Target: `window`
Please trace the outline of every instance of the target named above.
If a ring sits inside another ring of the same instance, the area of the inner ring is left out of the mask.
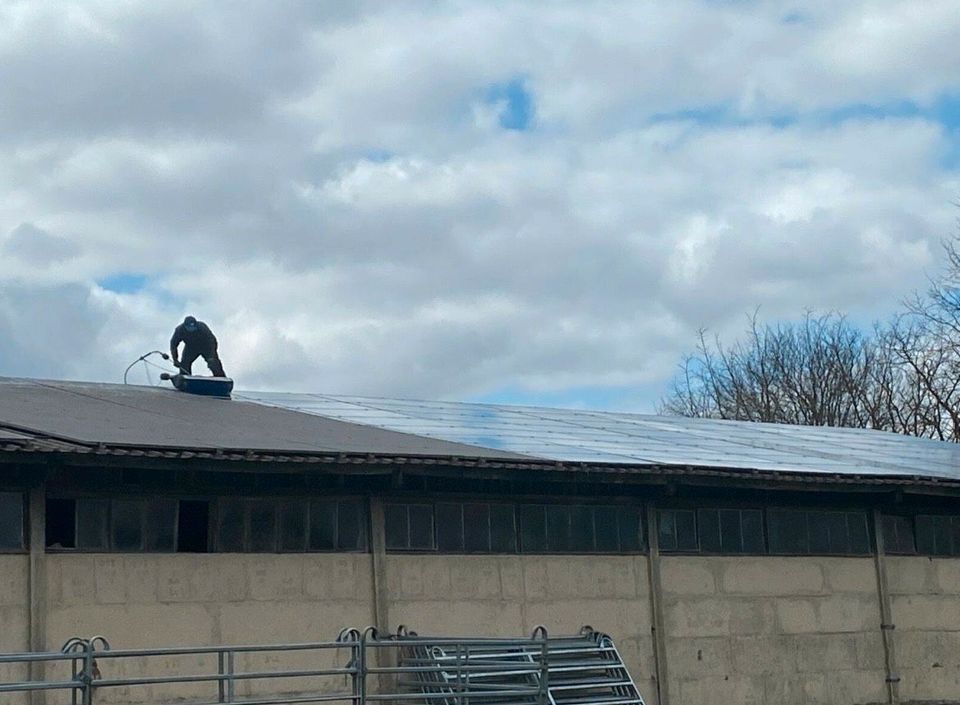
[[[0,496],[0,551],[9,550],[22,550],[24,546],[24,496],[20,493],[12,493],[2,492]]]
[[[87,498],[71,499],[49,498],[46,503],[46,544],[49,549],[77,549],[89,551],[142,552],[171,552],[177,549],[177,529],[178,501],[168,499],[95,499]]]
[[[800,554],[851,555],[866,554],[870,552],[865,512],[770,509],[767,516],[770,551],[774,553]]]
[[[741,554],[761,554],[765,552],[762,509],[697,509],[697,527],[700,551],[706,553]]]
[[[478,502],[439,502],[435,504],[389,504],[385,506],[386,543],[389,550],[415,550],[454,553],[611,553],[640,551],[643,544],[640,508],[624,506],[572,505],[520,505]]]
[[[515,553],[517,549],[517,535],[515,511],[514,506],[502,504],[470,503],[438,503],[435,508],[437,543],[437,549],[442,552],[457,553]]]
[[[520,551],[526,553],[615,553],[640,551],[643,544],[643,534],[640,519],[641,515],[638,507],[599,505],[520,505],[521,540]]]
[[[658,511],[658,536],[660,551],[698,551],[698,544],[696,526],[696,512],[692,510],[680,510],[667,509]]]
[[[218,502],[216,541],[217,550],[223,552],[286,552],[350,550],[361,550],[366,547],[365,514],[363,503],[359,500],[322,500],[312,501],[252,499],[225,499]]]
[[[913,521],[911,517],[902,516],[884,515],[882,521],[884,548],[885,553],[900,554],[913,554],[917,552],[914,535]]]
[[[385,508],[385,520],[386,548],[396,550],[432,550],[436,548],[434,533],[434,515],[433,506],[429,504],[387,504]]]
[[[947,516],[917,515],[916,520],[916,544],[917,552],[925,555],[936,556],[955,556],[960,555],[960,516]]]

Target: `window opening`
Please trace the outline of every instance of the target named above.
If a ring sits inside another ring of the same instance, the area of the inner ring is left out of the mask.
[[[22,493],[0,493],[0,550],[22,550],[24,546],[24,498]]]
[[[185,500],[180,500],[178,504],[178,510],[176,522],[176,551],[183,553],[204,553],[208,551],[209,517],[209,502],[205,501]]]

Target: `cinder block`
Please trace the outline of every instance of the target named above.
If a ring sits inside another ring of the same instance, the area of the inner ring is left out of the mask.
[[[900,670],[901,681],[900,688],[901,701],[908,702],[916,701],[921,703],[934,702],[955,703],[960,691],[960,670],[943,667],[930,667],[926,668],[904,668]]]
[[[804,672],[827,672],[853,670],[857,670],[857,648],[856,635],[848,634],[803,634],[790,637],[795,649],[795,654],[794,658],[797,670]]]
[[[51,604],[74,605],[80,605],[93,604],[96,599],[96,581],[94,557],[90,555],[67,554],[47,555],[48,564],[57,564],[56,572],[60,576],[59,595],[59,602]]]
[[[521,599],[524,595],[522,557],[507,557],[499,559],[499,567],[501,591],[503,598],[508,599]]]
[[[684,705],[716,705],[720,703],[737,703],[737,705],[765,705],[766,701],[764,695],[764,682],[761,677],[731,676],[713,676],[697,679],[681,680],[679,686],[679,698],[676,700]],[[671,702],[675,697],[676,689],[671,695]]]
[[[692,598],[672,599],[664,608],[664,618],[667,635],[677,637],[741,635],[773,633],[776,621],[772,600],[760,598]]]
[[[933,563],[937,590],[942,593],[960,596],[960,559],[954,558],[947,558],[943,559],[936,559]]]
[[[853,635],[855,641],[857,653],[857,669],[864,671],[880,671],[885,669],[885,659],[882,633],[878,629],[875,631],[858,633]]]
[[[661,584],[663,593],[671,595],[713,595],[716,591],[716,581],[710,565],[700,558],[676,557],[664,557],[661,561]]]
[[[531,557],[523,563],[524,592],[528,599],[537,599],[545,597],[548,592],[547,566],[544,560],[540,557]]]
[[[832,593],[843,592],[877,595],[878,588],[875,564],[873,558],[851,558],[827,557],[820,559],[825,576],[828,591]]]
[[[831,632],[865,632],[879,629],[880,621],[880,615],[877,601],[871,597],[865,597],[850,595],[832,595],[818,600],[818,631],[826,633]]]
[[[781,632],[790,634],[813,633],[860,632],[879,629],[879,612],[876,605],[872,599],[850,595],[830,595],[832,596],[802,599],[785,599],[777,601],[777,615]]]
[[[128,554],[123,557],[123,570],[126,589],[126,599],[129,604],[152,604],[158,602],[157,583],[158,566],[161,562],[153,555],[140,555]]]
[[[161,603],[208,602],[215,600],[215,576],[210,562],[205,557],[183,556],[170,556],[160,560],[161,567],[158,571],[157,586],[158,599]]]
[[[74,635],[87,637],[97,634],[106,634],[115,649],[158,646],[197,645],[211,644],[213,620],[209,611],[204,606],[185,604],[165,605],[88,605],[81,608],[71,607],[51,610],[48,615],[47,643],[60,645]]]
[[[449,600],[435,601],[420,600],[409,602],[396,602],[391,605],[391,620],[396,624],[404,624],[423,635],[456,636],[477,634],[478,625],[482,625],[482,634],[492,636],[517,636],[518,626],[524,622],[520,603],[512,603],[501,601],[453,601]]]
[[[918,595],[908,596],[901,595],[892,597],[892,611],[897,630],[927,630],[934,631],[945,630],[956,631],[960,630],[960,596],[930,595]]]
[[[442,592],[438,591],[433,584],[426,582],[424,588],[427,597],[437,599],[442,599],[446,597],[453,600],[466,599],[485,599],[500,598],[500,572],[496,557],[490,556],[459,556],[451,557],[449,573],[450,577],[450,590],[446,595]]]
[[[945,644],[942,633],[927,631],[902,631],[898,629],[894,633],[898,668],[913,668],[926,669],[945,665]]]
[[[694,679],[710,676],[729,674],[734,671],[731,649],[731,639],[726,637],[702,638],[670,638],[666,640],[667,660],[670,673],[681,679]]]
[[[926,557],[886,556],[888,591],[893,595],[912,595],[936,592],[935,571],[931,559]]]
[[[250,598],[254,600],[277,601],[299,600],[303,598],[304,573],[302,555],[278,556],[259,555],[252,558],[247,569]]]
[[[95,557],[94,565],[95,569],[96,601],[101,604],[122,604],[127,602],[126,573],[123,557],[119,555],[103,555]]]
[[[28,629],[28,611],[22,606],[5,605],[0,607],[0,652],[13,652],[27,650],[29,646]]]
[[[297,602],[283,603],[263,601],[224,604],[219,610],[220,637],[224,643],[278,643],[332,641],[342,628],[350,626],[361,628],[373,621],[369,602],[347,601],[330,602],[319,605],[314,602]]]
[[[649,607],[638,600],[619,600],[591,599],[571,600],[562,600],[529,602],[524,605],[524,632],[528,633],[536,626],[540,624],[547,626],[549,634],[560,635],[576,634],[583,625],[589,625],[596,629],[610,634],[615,639],[648,636],[650,632]]]
[[[795,650],[792,638],[784,635],[759,635],[757,636],[736,637],[729,639],[734,667],[729,671],[736,674],[763,675],[775,674],[782,676],[796,671]]]
[[[29,603],[28,592],[29,558],[20,555],[0,556],[0,605],[25,605]]]
[[[722,568],[720,588],[724,593],[752,595],[790,595],[821,594],[824,589],[824,576],[820,565],[815,561],[800,557],[792,558],[768,557],[727,559]]]
[[[304,565],[304,595],[310,599],[325,600],[358,599],[370,601],[372,593],[370,557],[353,554],[331,554],[306,554],[302,557]]]

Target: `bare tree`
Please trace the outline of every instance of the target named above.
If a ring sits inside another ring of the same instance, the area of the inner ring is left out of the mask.
[[[754,314],[744,339],[728,347],[700,332],[696,351],[685,359],[661,405],[661,412],[687,416],[880,429],[960,443],[960,235],[944,243],[945,273],[931,281],[926,292],[914,294],[888,325],[877,325],[866,335],[838,314],[816,316],[808,312],[800,322],[775,326],[759,324]]]
[[[696,352],[686,358],[666,397],[661,401],[661,412],[689,416],[813,425],[848,426],[892,429],[897,425],[895,411],[899,392],[900,374],[891,358],[889,349],[858,329],[839,314],[817,315],[808,312],[800,322],[773,326],[760,324],[755,314],[751,319],[745,338],[727,347],[717,338],[709,340],[701,330]]]

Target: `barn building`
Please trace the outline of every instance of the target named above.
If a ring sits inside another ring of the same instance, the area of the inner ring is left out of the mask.
[[[661,705],[960,702],[960,447],[880,432],[687,419],[633,414],[319,395],[238,392],[230,399],[205,398],[160,388],[0,378],[0,652],[52,650],[74,635],[106,634],[115,647],[310,641],[333,636],[344,626],[376,625],[384,632],[402,623],[432,634],[518,635],[542,624],[555,633],[572,633],[585,623],[612,634],[647,702]]]

